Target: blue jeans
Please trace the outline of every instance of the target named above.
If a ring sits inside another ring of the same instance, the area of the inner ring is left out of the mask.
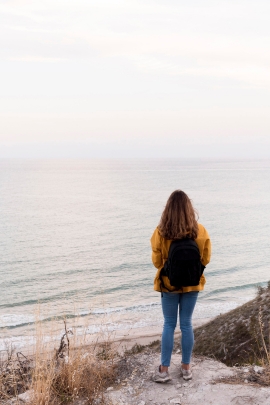
[[[172,353],[174,341],[174,331],[177,323],[178,309],[179,308],[180,327],[182,334],[181,342],[182,348],[182,363],[186,364],[190,363],[192,351],[194,343],[194,335],[192,325],[192,316],[198,296],[198,292],[193,291],[188,293],[167,293],[163,292],[161,299],[162,308],[164,319],[161,347],[161,365],[166,366],[170,366],[171,355]]]

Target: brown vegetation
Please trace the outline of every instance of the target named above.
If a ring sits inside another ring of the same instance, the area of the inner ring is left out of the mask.
[[[117,374],[117,367],[118,359],[115,352],[111,348],[110,342],[88,346],[82,344],[78,344],[79,339],[74,336],[72,331],[67,329],[65,323],[65,332],[62,336],[58,350],[53,351],[48,349],[44,344],[39,333],[38,336],[35,355],[27,358],[21,353],[16,353],[14,348],[7,347],[5,359],[2,360],[0,366],[0,402],[5,403],[9,398],[16,397],[23,392],[28,391],[28,401],[29,405],[55,405],[74,404],[79,400],[83,400],[83,404],[87,405],[98,404],[105,404],[104,392],[108,386],[114,382]]]
[[[32,364],[31,359],[27,358],[20,352],[15,353],[15,349],[12,345],[6,344],[6,350],[3,357],[0,362],[0,400],[6,399],[17,395],[27,390],[29,387],[31,379],[31,372]]]
[[[242,364],[253,364],[265,365],[270,364],[270,352],[269,348],[270,342],[269,336],[270,330],[269,326],[270,322],[270,283],[268,283],[268,287],[264,289],[260,287],[256,298],[233,310],[217,317],[208,323],[200,327],[195,329],[195,342],[194,352],[206,356],[213,357],[221,361],[230,366]]]

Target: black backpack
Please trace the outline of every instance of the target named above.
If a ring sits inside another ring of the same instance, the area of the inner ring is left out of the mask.
[[[163,275],[168,276],[171,286],[175,287],[174,291],[178,290],[182,287],[191,286],[196,286],[199,284],[200,278],[204,270],[205,266],[203,266],[200,260],[200,252],[198,246],[194,240],[189,238],[177,240],[172,241],[169,251],[168,258],[160,274],[161,285],[165,288],[162,278]]]

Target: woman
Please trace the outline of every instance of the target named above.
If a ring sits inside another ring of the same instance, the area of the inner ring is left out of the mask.
[[[154,232],[151,239],[152,251],[152,259],[154,266],[158,269],[156,275],[154,282],[154,290],[161,292],[161,302],[164,319],[164,323],[161,346],[161,364],[155,371],[153,378],[155,382],[166,382],[171,380],[168,370],[170,363],[174,340],[174,331],[177,323],[178,307],[180,320],[182,355],[181,374],[185,380],[190,380],[192,376],[190,365],[191,356],[194,343],[194,337],[192,325],[192,315],[198,296],[198,292],[203,290],[206,281],[203,274],[198,278],[199,282],[198,285],[194,285],[182,287],[176,287],[171,285],[168,277],[164,275],[162,270],[168,258],[169,249],[173,240],[177,240],[190,239],[195,241],[198,247],[201,263],[203,268],[209,263],[211,254],[211,244],[207,230],[202,225],[197,222],[196,213],[188,196],[182,190],[176,190],[170,196],[161,217],[160,223]]]

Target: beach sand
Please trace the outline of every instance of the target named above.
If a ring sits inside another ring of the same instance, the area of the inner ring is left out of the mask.
[[[162,326],[158,325],[160,326],[148,328],[135,328],[124,332],[118,331],[114,334],[113,339],[113,344],[121,354],[125,350],[130,350],[135,344],[144,346],[148,345],[152,342],[157,340],[161,340],[162,330]],[[193,328],[198,327],[210,321],[213,318],[204,318],[202,319],[197,319],[193,320]],[[175,331],[175,338],[180,337],[180,331],[178,326]]]

